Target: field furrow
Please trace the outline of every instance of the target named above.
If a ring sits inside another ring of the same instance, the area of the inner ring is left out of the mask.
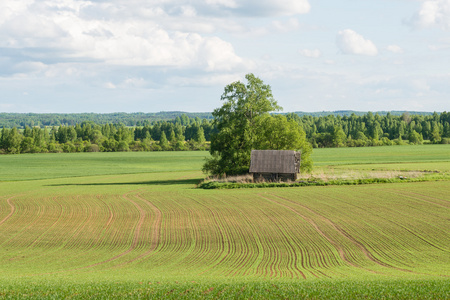
[[[141,254],[137,257],[133,259],[126,262],[126,264],[129,264],[139,260],[148,258],[148,256],[153,254],[158,246],[160,241],[161,224],[162,218],[162,214],[161,210],[157,207],[149,200],[143,198],[141,194],[137,194],[136,197],[137,197],[148,205],[154,214],[152,219],[153,219],[152,223],[146,224],[149,230],[149,236],[147,239],[143,239],[143,245],[145,252]],[[119,266],[120,268],[123,264]]]
[[[119,282],[124,278],[130,282],[139,282],[139,290],[156,291],[169,282],[171,287],[158,294],[146,293],[147,298],[175,297],[188,298],[190,287],[177,291],[177,287],[212,278],[221,283],[209,286],[198,286],[205,297],[218,298],[230,288],[220,282],[246,280],[268,284],[265,288],[277,290],[280,281],[299,282],[331,282],[335,280],[360,280],[363,287],[365,279],[434,278],[445,281],[449,276],[450,252],[450,186],[448,181],[373,185],[219,190],[206,190],[195,188],[195,182],[203,175],[199,172],[162,172],[158,173],[97,176],[1,183],[9,188],[0,197],[0,279],[9,278],[36,280],[43,278],[101,278],[106,282]],[[245,293],[250,285],[242,285],[236,288],[235,298],[252,298],[251,292]],[[287,298],[286,293],[281,292],[273,298]]]
[[[329,236],[322,231],[319,227],[312,219],[305,216],[300,213],[296,210],[289,206],[279,202],[272,199],[264,198],[266,199],[284,207],[293,212],[299,216],[313,226],[318,233],[334,246],[339,253],[339,255],[343,261],[344,261],[348,264],[354,267],[360,267],[358,266],[348,259],[348,254],[347,254],[345,249],[335,241]],[[329,223],[334,227],[332,223],[330,221]]]
[[[358,260],[357,261],[358,254],[354,252],[356,247],[359,251],[359,253],[363,254],[366,259],[371,262],[383,267],[393,268],[401,270],[408,271],[409,270],[400,269],[374,256],[372,252],[366,247],[364,243],[355,238],[356,235],[351,234],[342,227],[320,213],[304,205],[286,198],[278,196],[277,197],[303,209],[303,210],[311,213],[317,219],[322,221],[329,226],[327,228],[332,228],[335,232],[346,240],[346,244],[350,243],[354,246],[352,251],[344,251],[347,262],[351,264],[357,264]],[[362,266],[365,264],[358,264],[358,266],[371,272],[375,272],[374,270],[368,269]],[[334,236],[335,239],[336,237],[335,233],[334,235],[330,234],[328,238],[333,239],[330,237]],[[367,232],[368,235],[372,232]],[[334,243],[338,243],[336,240]],[[351,260],[347,258],[352,258]]]
[[[131,222],[136,224],[132,227],[130,226],[131,231],[127,232],[131,238],[124,239],[128,243],[130,244],[127,250],[116,255],[104,261],[99,262],[91,265],[86,266],[83,268],[90,268],[94,267],[114,261],[130,253],[137,248],[141,234],[141,230],[145,220],[145,212],[140,205],[131,199],[129,193],[122,195],[122,198],[129,202],[133,204],[135,208],[138,212],[138,222]],[[123,244],[122,247],[126,245],[127,244]]]
[[[15,207],[13,203],[12,204],[12,199],[15,197],[11,197],[5,200],[10,208],[10,212],[4,218],[0,220],[0,225],[1,225],[5,222],[13,215],[15,211]]]

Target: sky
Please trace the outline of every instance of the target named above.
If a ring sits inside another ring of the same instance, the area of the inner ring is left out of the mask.
[[[82,0],[0,0],[0,112],[39,113],[69,113],[154,112],[165,111],[210,112],[222,105],[220,98],[226,85],[239,80],[245,82],[245,74],[252,73],[271,86],[274,97],[285,112],[302,111],[307,112],[345,110],[368,111],[389,111],[396,110],[441,112],[450,110],[450,0]]]

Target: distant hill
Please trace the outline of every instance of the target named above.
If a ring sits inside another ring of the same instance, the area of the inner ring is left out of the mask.
[[[293,112],[296,114],[300,116],[318,116],[316,117],[332,115],[339,116],[350,116],[354,114],[358,116],[362,116],[368,113],[367,111],[362,111],[344,110],[340,110],[338,111],[333,111],[311,112],[305,112],[299,111]],[[411,115],[431,115],[435,112],[429,112],[409,111],[379,111],[375,112],[371,112],[374,114],[378,114],[382,116],[386,115],[389,113],[394,116],[400,116],[406,112],[410,114]]]
[[[190,113],[178,111],[169,111],[167,112],[145,113],[140,112],[136,113],[125,113],[121,112],[115,113],[38,113],[0,113],[0,128],[4,127],[9,128],[15,127],[22,128],[26,126],[38,126],[42,127],[47,126],[53,126],[68,125],[72,126],[86,122],[92,122],[98,124],[111,124],[122,123],[127,126],[133,126],[153,123],[159,121],[172,120],[185,114],[188,118],[212,119],[212,114],[208,112]]]
[[[92,122],[98,124],[102,124],[121,123],[127,126],[138,126],[146,124],[151,124],[155,122],[173,120],[184,115],[190,118],[197,118],[209,120],[213,118],[211,112],[194,112],[196,113],[177,111],[161,111],[163,112],[147,113],[140,112],[134,113],[125,113],[121,112],[115,113],[47,113],[0,113],[0,128],[4,127],[9,128],[15,127],[19,128],[38,126],[42,127],[47,126],[52,126],[69,125],[73,126],[85,122]],[[310,116],[319,117],[331,115],[340,116],[349,116],[353,114],[360,116],[367,114],[367,112],[346,110],[340,111],[304,112],[299,111],[293,112],[301,117],[304,116]],[[409,111],[409,115],[432,115],[432,112],[425,112]],[[392,115],[401,115],[407,111],[391,111]],[[389,111],[380,111],[378,112],[373,112],[373,114],[386,115]],[[287,114],[286,112],[281,114]]]

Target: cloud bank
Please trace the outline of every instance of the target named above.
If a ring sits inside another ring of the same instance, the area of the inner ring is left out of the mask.
[[[27,0],[21,1],[3,0],[0,5],[0,47],[14,49],[27,49],[21,52],[31,61],[49,60],[56,61],[75,61],[80,59],[96,61],[115,65],[192,67],[210,71],[219,70],[230,70],[244,62],[235,52],[231,44],[216,36],[207,36],[191,31],[188,25],[185,30],[172,28],[165,23],[170,23],[170,15],[177,15],[183,23],[196,17],[196,8],[184,5],[181,1],[160,1],[161,6],[140,7],[133,1],[100,2],[67,0],[53,1],[39,1]],[[193,22],[192,27],[202,28],[204,32],[213,30],[201,22]],[[227,5],[226,1],[208,1],[215,5]],[[49,57],[44,57],[46,52]]]
[[[320,50],[318,49],[302,49],[298,52],[303,56],[311,58],[317,58],[321,57],[322,54]]]
[[[0,0],[0,106],[3,110],[28,112],[115,111],[150,111],[167,110],[210,111],[220,104],[220,95],[226,84],[243,78],[244,74],[252,72],[271,85],[278,100],[286,110],[379,109],[383,110],[409,108],[411,97],[435,110],[448,110],[449,86],[449,0],[413,0],[397,1],[388,9],[379,0],[357,6],[354,1],[338,2],[331,0],[318,1],[298,0],[28,0]],[[408,30],[401,26],[406,17],[409,26],[419,29],[431,28],[427,31]],[[416,90],[417,82],[425,82],[429,89]]]
[[[410,22],[415,26],[420,28],[424,28],[435,27],[440,28],[444,30],[450,30],[450,0],[425,0],[422,4],[420,9],[415,15]]]
[[[339,32],[337,36],[336,41],[338,48],[345,54],[353,54],[362,55],[375,56],[378,54],[378,50],[374,43],[370,40],[366,39],[361,35],[350,29],[347,29]]]

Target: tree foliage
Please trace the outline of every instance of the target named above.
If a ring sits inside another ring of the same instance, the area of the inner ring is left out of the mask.
[[[311,148],[307,146],[306,136],[303,131],[293,120],[291,124],[284,116],[270,116],[269,112],[282,110],[274,99],[270,86],[263,83],[263,81],[252,74],[246,75],[247,84],[238,81],[227,85],[221,98],[224,103],[221,107],[214,110],[213,115],[213,122],[218,131],[212,136],[210,150],[211,156],[204,165],[203,171],[216,175],[234,175],[247,173],[250,165],[251,149],[287,149],[298,150],[305,146],[304,153],[308,158]]]
[[[168,142],[164,150],[208,150],[210,138],[218,130],[211,113],[197,113],[167,112],[169,113],[145,114],[140,113],[128,114],[10,114],[0,113],[0,154],[101,151],[105,152],[124,151],[126,147],[122,141],[127,142],[129,151],[160,151],[164,149],[159,145],[163,131],[167,137],[176,136]],[[395,112],[365,113],[342,111],[334,114],[318,113],[287,113],[286,117],[288,121],[293,121],[305,132],[307,140],[315,147],[352,147],[397,145],[421,143],[450,144],[450,112],[434,113],[409,113]],[[152,114],[161,117],[174,117],[166,120],[153,120]],[[253,120],[257,132],[263,130],[256,121],[259,117]],[[57,124],[54,126],[45,126],[44,121],[48,124]],[[19,124],[14,126],[9,126],[4,124]],[[202,120],[199,116],[206,116]]]
[[[288,120],[288,118],[282,115],[263,115],[258,122],[257,130],[259,133],[259,137],[254,145],[254,149],[261,150],[301,150],[302,154],[301,169],[303,171],[310,171],[312,168],[312,161],[310,156],[312,152],[312,147],[306,138],[306,134],[301,125],[300,127],[294,119]]]

